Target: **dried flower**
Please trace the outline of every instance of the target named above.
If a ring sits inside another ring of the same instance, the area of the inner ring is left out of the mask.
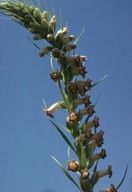
[[[70,170],[74,172],[77,172],[79,170],[80,164],[78,161],[74,160],[70,161],[68,161],[68,170]]]
[[[106,170],[98,171],[97,173],[99,178],[102,177],[107,176],[105,175],[109,175],[109,179],[112,175],[112,166],[110,165],[108,165],[108,169]]]
[[[68,117],[68,121],[74,122],[74,123],[78,122],[78,117],[75,111],[74,111],[70,113]]]
[[[86,108],[90,103],[91,105],[90,96],[87,95],[83,98],[77,98],[75,102],[77,105],[84,104]]]
[[[52,54],[54,58],[59,58],[60,56],[60,52],[59,48],[53,48],[52,50]]]
[[[93,105],[89,105],[88,107],[83,109],[79,111],[79,119],[81,120],[84,115],[88,115],[90,117],[95,113],[94,106]]]
[[[104,159],[107,155],[106,154],[106,150],[104,149],[102,149],[100,153],[96,153],[91,156],[91,159],[94,161],[98,161],[100,159]]]
[[[76,94],[78,94],[78,87],[76,83],[71,82],[69,85],[69,89],[71,93]]]
[[[51,79],[52,79],[56,82],[60,79],[61,75],[57,70],[56,72],[52,72],[50,75]]]
[[[86,128],[90,128],[95,127],[95,128],[99,127],[99,117],[95,116],[95,118],[91,121],[88,122]]]
[[[81,171],[81,179],[87,179],[89,175],[88,169],[86,167],[85,169]]]
[[[117,191],[114,185],[112,183],[109,188],[108,188],[101,192],[117,192]]]

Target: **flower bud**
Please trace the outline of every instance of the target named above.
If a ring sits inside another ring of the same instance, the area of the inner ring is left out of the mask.
[[[41,22],[41,26],[44,30],[48,32],[48,23],[46,19],[42,19]]]
[[[50,42],[50,43],[55,41],[54,35],[52,34],[48,34],[47,37],[48,42]]]
[[[37,33],[34,37],[33,35],[33,40],[40,40],[44,38],[42,34]]]
[[[66,37],[62,39],[62,44],[65,45],[66,45],[72,41],[76,39],[75,38],[72,34],[71,36]]]
[[[32,15],[35,9],[35,7],[33,6],[29,6],[29,11],[30,15]]]
[[[52,17],[49,23],[49,31],[52,33],[54,33],[56,28],[56,16],[55,15],[53,16]]]
[[[34,16],[37,21],[40,21],[43,17],[42,13],[40,9],[41,8],[36,7],[33,13]]]
[[[59,41],[63,39],[64,37],[68,32],[68,31],[67,27],[64,27],[58,31],[55,37],[56,40]]]
[[[76,44],[69,44],[64,47],[64,51],[67,52],[73,50],[77,48]]]
[[[39,53],[39,56],[42,57],[49,53],[51,51],[52,47],[44,47],[46,48],[42,48]]]
[[[74,172],[77,172],[79,169],[80,165],[78,161],[74,160],[70,161],[68,161],[68,170],[70,170]]]
[[[45,11],[43,13],[43,18],[47,20],[48,22],[48,13],[49,12]]]

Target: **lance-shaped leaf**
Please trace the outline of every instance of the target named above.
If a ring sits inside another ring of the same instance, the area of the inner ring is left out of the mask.
[[[102,81],[108,76],[106,75],[100,79],[93,84],[92,87],[93,87]]]
[[[53,160],[57,163],[64,173],[76,186],[81,192],[82,192],[81,188],[79,186],[73,178],[63,166],[55,157],[51,156]]]
[[[128,164],[126,167],[126,169],[124,175],[122,179],[116,188],[117,191],[122,184],[123,183],[127,173],[128,168]]]
[[[55,127],[61,135],[68,145],[69,147],[70,145],[70,147],[75,153],[77,156],[77,151],[76,150],[70,141],[67,137],[55,123],[50,119],[49,119],[51,122]]]

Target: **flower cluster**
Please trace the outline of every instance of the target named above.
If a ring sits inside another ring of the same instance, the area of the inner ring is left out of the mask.
[[[49,116],[51,121],[56,128],[72,150],[76,153],[76,159],[72,159],[68,161],[68,166],[67,170],[54,158],[68,178],[82,191],[86,192],[92,192],[95,185],[99,180],[101,178],[107,175],[110,177],[112,176],[112,166],[108,164],[108,168],[103,170],[98,170],[98,162],[106,157],[106,151],[103,147],[99,152],[98,150],[104,143],[104,131],[99,128],[99,117],[96,116],[95,105],[91,101],[91,96],[90,91],[98,82],[94,83],[90,78],[86,79],[86,69],[85,64],[87,57],[81,54],[74,54],[77,47],[76,40],[74,36],[68,34],[68,29],[66,26],[62,26],[58,31],[57,28],[57,22],[56,15],[49,14],[49,12],[47,11],[42,12],[40,8],[30,5],[16,1],[7,1],[5,0],[0,2],[0,8],[3,14],[13,17],[14,20],[21,24],[26,28],[32,33],[34,33],[33,40],[37,40],[44,39],[48,42],[47,46],[40,49],[39,56],[42,57],[46,55],[50,55],[58,64],[58,69],[51,72],[50,76],[53,81],[57,83],[61,95],[64,101],[57,102],[47,109],[44,109],[44,112]],[[62,126],[54,121],[54,112],[57,110],[62,108],[68,111],[66,122],[66,126]],[[80,187],[69,174],[69,171],[79,174]],[[72,134],[74,145],[62,131],[60,127],[65,129],[71,136]],[[102,192],[115,192],[117,191],[113,184],[107,189]]]

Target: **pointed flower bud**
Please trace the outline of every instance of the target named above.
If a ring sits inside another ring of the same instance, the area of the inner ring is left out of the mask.
[[[41,26],[43,30],[44,28],[44,31],[48,32],[48,23],[46,19],[42,19],[41,22]]]
[[[64,51],[67,52],[73,50],[77,48],[76,44],[69,44],[64,47]]]
[[[67,27],[64,27],[58,31],[55,37],[56,40],[62,40],[64,37],[68,32],[68,31]]]
[[[45,11],[43,13],[43,18],[47,20],[48,22],[48,13],[49,12]]]
[[[56,28],[56,16],[55,15],[53,16],[52,17],[49,23],[49,28],[50,32],[54,33]]]
[[[40,9],[41,8],[36,7],[33,14],[35,18],[37,21],[41,21],[41,20],[43,17],[43,15]]]
[[[39,56],[42,57],[48,54],[52,49],[52,47],[47,47],[49,46],[46,47],[41,49],[39,53]]]
[[[65,45],[66,45],[72,41],[76,39],[75,38],[72,34],[71,36],[66,37],[62,39],[62,44]]]
[[[79,170],[80,164],[78,161],[74,160],[70,161],[68,161],[68,170],[70,170],[74,172],[77,172]]]
[[[52,34],[48,34],[47,37],[47,39],[50,43],[55,41],[54,35]]]

